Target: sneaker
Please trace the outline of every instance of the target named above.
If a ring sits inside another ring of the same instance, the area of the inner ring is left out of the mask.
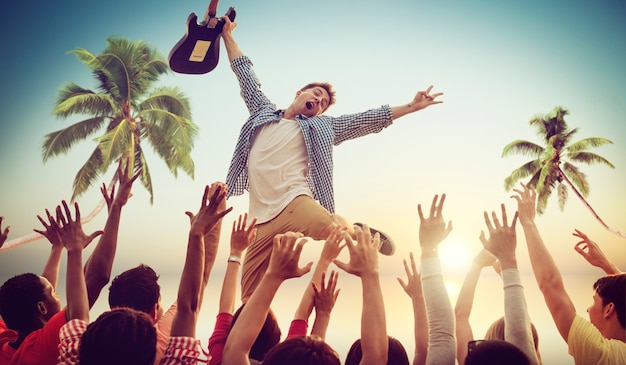
[[[395,245],[393,241],[390,236],[383,232],[370,227],[370,231],[372,236],[379,232],[380,239],[380,243],[378,248],[378,252],[384,255],[389,256],[393,255],[395,251]],[[353,223],[362,228],[364,223]]]

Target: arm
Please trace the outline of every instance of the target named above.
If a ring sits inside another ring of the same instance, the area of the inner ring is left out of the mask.
[[[424,218],[420,203],[417,208],[420,220],[419,236],[421,251],[421,278],[428,319],[429,333],[428,353],[426,363],[439,365],[444,364],[455,364],[456,343],[454,332],[454,316],[449,298],[444,283],[438,253],[438,246],[448,235],[452,228],[451,222],[446,225],[441,214],[446,195],[443,194],[439,204],[437,204],[438,196],[434,196],[428,218]]]
[[[362,352],[361,365],[373,364],[377,365],[387,363],[388,351],[388,339],[384,303],[380,284],[378,258],[378,253],[377,249],[381,239],[377,233],[372,240],[369,227],[363,224],[363,228],[354,225],[354,233],[357,240],[356,246],[347,231],[341,231],[350,254],[350,258],[347,264],[336,259],[332,261],[342,270],[361,278],[362,293],[361,338]]]
[[[228,260],[221,291],[219,305],[219,313],[226,313],[233,314],[234,310],[236,295],[238,274],[241,264],[236,258],[240,260],[244,250],[254,241],[257,231],[255,227],[256,222],[256,218],[252,220],[248,228],[246,228],[248,216],[247,214],[240,215],[238,221],[234,221],[231,234],[230,249],[229,260]]]
[[[422,290],[420,273],[417,270],[413,253],[410,254],[411,265],[410,270],[406,260],[403,260],[404,267],[407,277],[406,284],[401,278],[397,278],[404,290],[411,299],[412,303],[414,318],[414,333],[415,349],[413,365],[425,365],[428,348],[428,326],[426,308]]]
[[[585,258],[590,264],[603,270],[607,275],[620,274],[621,272],[617,266],[608,259],[597,243],[592,240],[585,234],[575,228],[573,235],[582,239],[574,247],[575,251]]]
[[[66,284],[67,305],[65,313],[67,320],[78,319],[87,322],[89,321],[89,307],[87,297],[87,293],[82,266],[82,250],[96,237],[102,234],[102,231],[97,231],[88,236],[84,233],[80,220],[80,211],[77,203],[74,204],[75,208],[75,219],[72,220],[70,211],[67,203],[63,200],[63,211],[60,205],[56,207],[56,219],[52,218],[47,210],[49,225],[39,216],[37,217],[47,230],[45,231],[34,230],[45,236],[52,235],[56,236],[58,240],[67,250],[67,261]]]
[[[336,271],[331,271],[330,277],[326,284],[325,277],[325,273],[322,273],[321,280],[321,289],[315,283],[311,283],[314,293],[314,304],[316,312],[315,320],[312,329],[311,334],[319,337],[324,340],[326,336],[327,329],[329,324],[331,313],[339,294],[339,289],[336,289],[338,274]]]
[[[62,252],[64,247],[59,237],[58,230],[54,229],[48,225],[38,216],[39,219],[46,229],[46,231],[36,231],[38,232],[48,239],[51,244],[51,252],[42,271],[42,276],[48,280],[55,289],[57,288],[59,270]],[[49,222],[53,220],[47,209],[46,211]]]
[[[86,261],[84,269],[90,308],[94,305],[102,290],[109,282],[116,250],[119,227],[122,208],[127,202],[131,194],[131,190],[133,183],[141,173],[141,170],[131,177],[129,175],[132,168],[127,162],[124,168],[121,161],[116,172],[119,179],[119,188],[116,196],[114,186],[109,197],[105,184],[101,187],[101,191],[107,203],[108,209],[108,217],[105,224],[104,232],[89,258]]]
[[[177,304],[178,308],[172,323],[170,337],[195,337],[196,322],[201,302],[200,298],[201,288],[203,284],[204,262],[205,258],[204,251],[204,235],[225,215],[233,209],[219,211],[220,202],[225,198],[225,193],[220,185],[209,198],[209,186],[206,186],[202,197],[200,209],[195,215],[190,212],[186,212],[190,219],[191,226],[189,230],[187,252],[178,291]]]
[[[419,91],[415,96],[413,100],[407,104],[402,105],[393,107],[391,109],[393,116],[393,120],[397,119],[408,114],[418,111],[427,107],[431,105],[443,103],[434,99],[444,94],[442,93],[437,93],[430,95],[433,86],[431,85],[424,91]]]
[[[243,52],[241,50],[232,33],[235,28],[237,23],[232,21],[226,16],[222,18],[225,22],[222,31],[222,37],[228,56],[230,63],[237,57],[243,56]]]
[[[228,337],[225,345],[223,357],[223,364],[250,364],[248,356],[251,348],[262,327],[268,312],[272,300],[283,281],[290,278],[301,276],[310,271],[313,263],[309,263],[304,267],[300,269],[298,262],[305,240],[299,240],[303,235],[299,233],[287,232],[289,233],[276,235],[273,241],[273,248],[268,268],[261,281],[247,302],[238,319],[234,324]]]
[[[534,222],[535,213],[536,195],[534,188],[529,189],[526,185],[522,184],[522,190],[514,189],[517,195],[511,196],[518,202],[518,210],[520,223],[523,227],[532,268],[536,280],[559,332],[564,340],[567,341],[570,327],[576,315],[576,310],[571,300],[564,287],[562,276],[551,255],[544,243]]]
[[[0,248],[2,247],[8,237],[8,234],[10,230],[10,226],[7,226],[4,230],[3,232],[2,227],[2,222],[4,218],[0,216]]]
[[[496,259],[488,250],[482,249],[473,260],[470,268],[465,278],[457,299],[456,305],[454,310],[456,326],[455,330],[457,343],[457,360],[460,365],[464,365],[467,354],[467,348],[468,342],[474,340],[473,332],[469,320],[473,304],[474,296],[479,277],[481,272],[484,267],[494,264]],[[481,235],[481,240],[483,239],[483,235]]]
[[[501,265],[504,294],[504,306],[505,340],[515,345],[525,353],[534,365],[539,363],[534,346],[528,312],[522,284],[517,265],[516,254],[516,236],[515,227],[518,217],[518,212],[516,212],[510,226],[508,226],[505,205],[501,204],[502,222],[501,224],[496,214],[492,212],[493,225],[485,211],[484,217],[489,233],[489,239],[485,238],[484,232],[481,232],[481,238],[484,248],[496,256]]]
[[[309,318],[314,306],[314,290],[312,285],[314,284],[318,286],[323,282],[322,277],[327,270],[330,264],[338,255],[345,245],[341,245],[343,239],[341,234],[342,228],[339,226],[335,227],[326,240],[318,261],[313,272],[310,284],[306,288],[299,305],[293,318],[308,321]]]

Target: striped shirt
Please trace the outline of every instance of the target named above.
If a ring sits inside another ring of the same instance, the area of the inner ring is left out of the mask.
[[[302,115],[297,115],[296,119],[302,131],[310,163],[309,173],[306,178],[315,199],[331,213],[335,212],[333,181],[333,162],[332,147],[348,140],[356,138],[372,133],[377,133],[392,124],[393,118],[389,105],[384,105],[379,108],[368,110],[364,112],[334,117],[323,115],[308,118]],[[283,116],[284,111],[279,109],[261,92],[261,85],[253,70],[251,61],[246,55],[234,59],[231,66],[240,84],[241,95],[248,109],[250,116],[241,129],[226,179],[228,188],[227,197],[241,195],[248,189],[248,158],[254,133],[257,128],[267,123],[280,121]]]

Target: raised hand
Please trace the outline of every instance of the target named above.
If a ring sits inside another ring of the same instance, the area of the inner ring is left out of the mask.
[[[290,232],[283,234],[277,234],[273,240],[273,248],[266,274],[268,276],[274,276],[282,281],[290,278],[299,277],[309,272],[313,264],[311,261],[303,267],[299,267],[299,260],[302,249],[307,240],[302,238],[302,233]]]
[[[521,183],[522,189],[513,189],[518,195],[510,196],[517,201],[518,205],[517,211],[519,216],[520,223],[523,225],[527,223],[533,223],[535,218],[536,210],[536,199],[537,195],[534,187],[528,188],[526,184]]]
[[[199,234],[203,235],[210,231],[213,226],[223,217],[231,211],[232,207],[222,211],[218,211],[219,206],[225,198],[226,191],[219,185],[209,199],[209,188],[208,184],[205,188],[199,211],[195,214],[188,211],[185,213],[190,219],[191,228],[190,229],[190,234]]]
[[[577,252],[592,265],[601,269],[609,275],[621,273],[621,272],[606,256],[599,246],[585,234],[575,228],[573,235],[582,239],[574,247],[575,251]]]
[[[46,231],[33,230],[43,235],[54,245],[53,241],[57,242],[61,242],[67,251],[76,250],[81,250],[89,245],[93,239],[102,234],[102,230],[96,231],[89,235],[84,233],[80,219],[80,213],[78,203],[74,203],[75,209],[75,218],[73,221],[66,201],[62,201],[63,209],[58,205],[56,209],[56,218],[52,217],[48,210],[46,210],[49,223],[46,223],[40,216],[36,216],[44,226]]]
[[[238,221],[233,221],[233,225],[231,234],[230,247],[230,254],[235,256],[240,257],[245,249],[253,242],[256,236],[257,230],[255,227],[257,219],[255,217],[252,221],[248,227],[247,224],[248,215],[246,212],[243,216],[239,215]]]
[[[115,186],[112,187],[109,195],[105,182],[100,189],[107,205],[108,212],[110,211],[114,202],[121,207],[125,205],[130,197],[132,196],[131,191],[134,181],[141,175],[142,171],[141,169],[130,178],[130,172],[132,169],[128,164],[130,163],[126,159],[126,166],[123,166],[123,162],[121,160],[117,169],[117,174],[119,182],[119,189],[117,195],[115,193]]]
[[[431,105],[443,103],[443,101],[439,101],[434,99],[444,94],[442,93],[436,93],[431,95],[430,93],[433,88],[432,84],[424,91],[419,91],[415,96],[412,102],[415,104],[415,111],[423,109]]]
[[[404,268],[407,278],[406,283],[401,277],[396,278],[408,296],[412,299],[417,299],[422,297],[422,290],[420,274],[417,269],[413,253],[410,253],[410,261],[411,265],[409,266],[406,259],[403,259]]]
[[[510,226],[507,223],[507,216],[504,204],[501,204],[502,216],[502,225],[495,212],[492,212],[492,217],[493,223],[490,221],[488,213],[484,211],[484,218],[488,229],[489,237],[487,240],[482,230],[480,238],[484,248],[498,258],[502,269],[513,268],[517,267],[515,251],[516,247],[516,236],[515,227],[518,217],[518,212],[516,212]]]
[[[422,211],[421,204],[418,204],[418,212],[420,220],[419,236],[420,244],[422,251],[422,256],[426,255],[429,256],[433,254],[436,255],[438,245],[446,238],[452,229],[452,221],[448,222],[447,227],[442,215],[442,209],[447,195],[442,194],[441,199],[438,204],[438,195],[435,195],[432,202],[430,210],[430,214],[428,218],[424,218]]]
[[[322,251],[320,255],[320,261],[329,263],[337,257],[341,251],[346,245],[343,237],[342,232],[346,229],[338,225],[333,230],[330,234],[325,241]]]
[[[347,231],[342,231],[341,233],[346,242],[347,247],[350,255],[349,262],[345,263],[335,259],[332,261],[341,269],[351,274],[361,277],[370,274],[378,274],[379,269],[378,260],[378,247],[380,242],[380,238],[377,232],[372,239],[369,227],[366,224],[361,227],[354,225],[354,233],[357,240],[355,245],[352,239]]]
[[[4,218],[0,216],[0,247],[2,247],[6,240],[8,236],[8,234],[10,230],[10,226],[7,226],[4,230],[3,232],[2,227],[2,222]]]
[[[340,290],[336,288],[338,277],[338,273],[335,271],[331,271],[330,276],[326,284],[326,272],[322,273],[321,284],[319,288],[315,283],[311,283],[314,294],[314,305],[317,315],[324,314],[330,315],[338,297]]]

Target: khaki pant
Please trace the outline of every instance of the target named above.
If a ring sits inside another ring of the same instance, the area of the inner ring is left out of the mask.
[[[243,263],[241,284],[242,290],[242,300],[246,301],[258,285],[268,267],[273,245],[273,239],[276,234],[284,233],[289,231],[301,233],[305,236],[317,240],[326,239],[326,237],[321,237],[321,233],[334,222],[333,215],[312,198],[305,195],[300,195],[292,200],[280,214],[268,222],[257,225],[257,234],[256,239],[246,251]]]

